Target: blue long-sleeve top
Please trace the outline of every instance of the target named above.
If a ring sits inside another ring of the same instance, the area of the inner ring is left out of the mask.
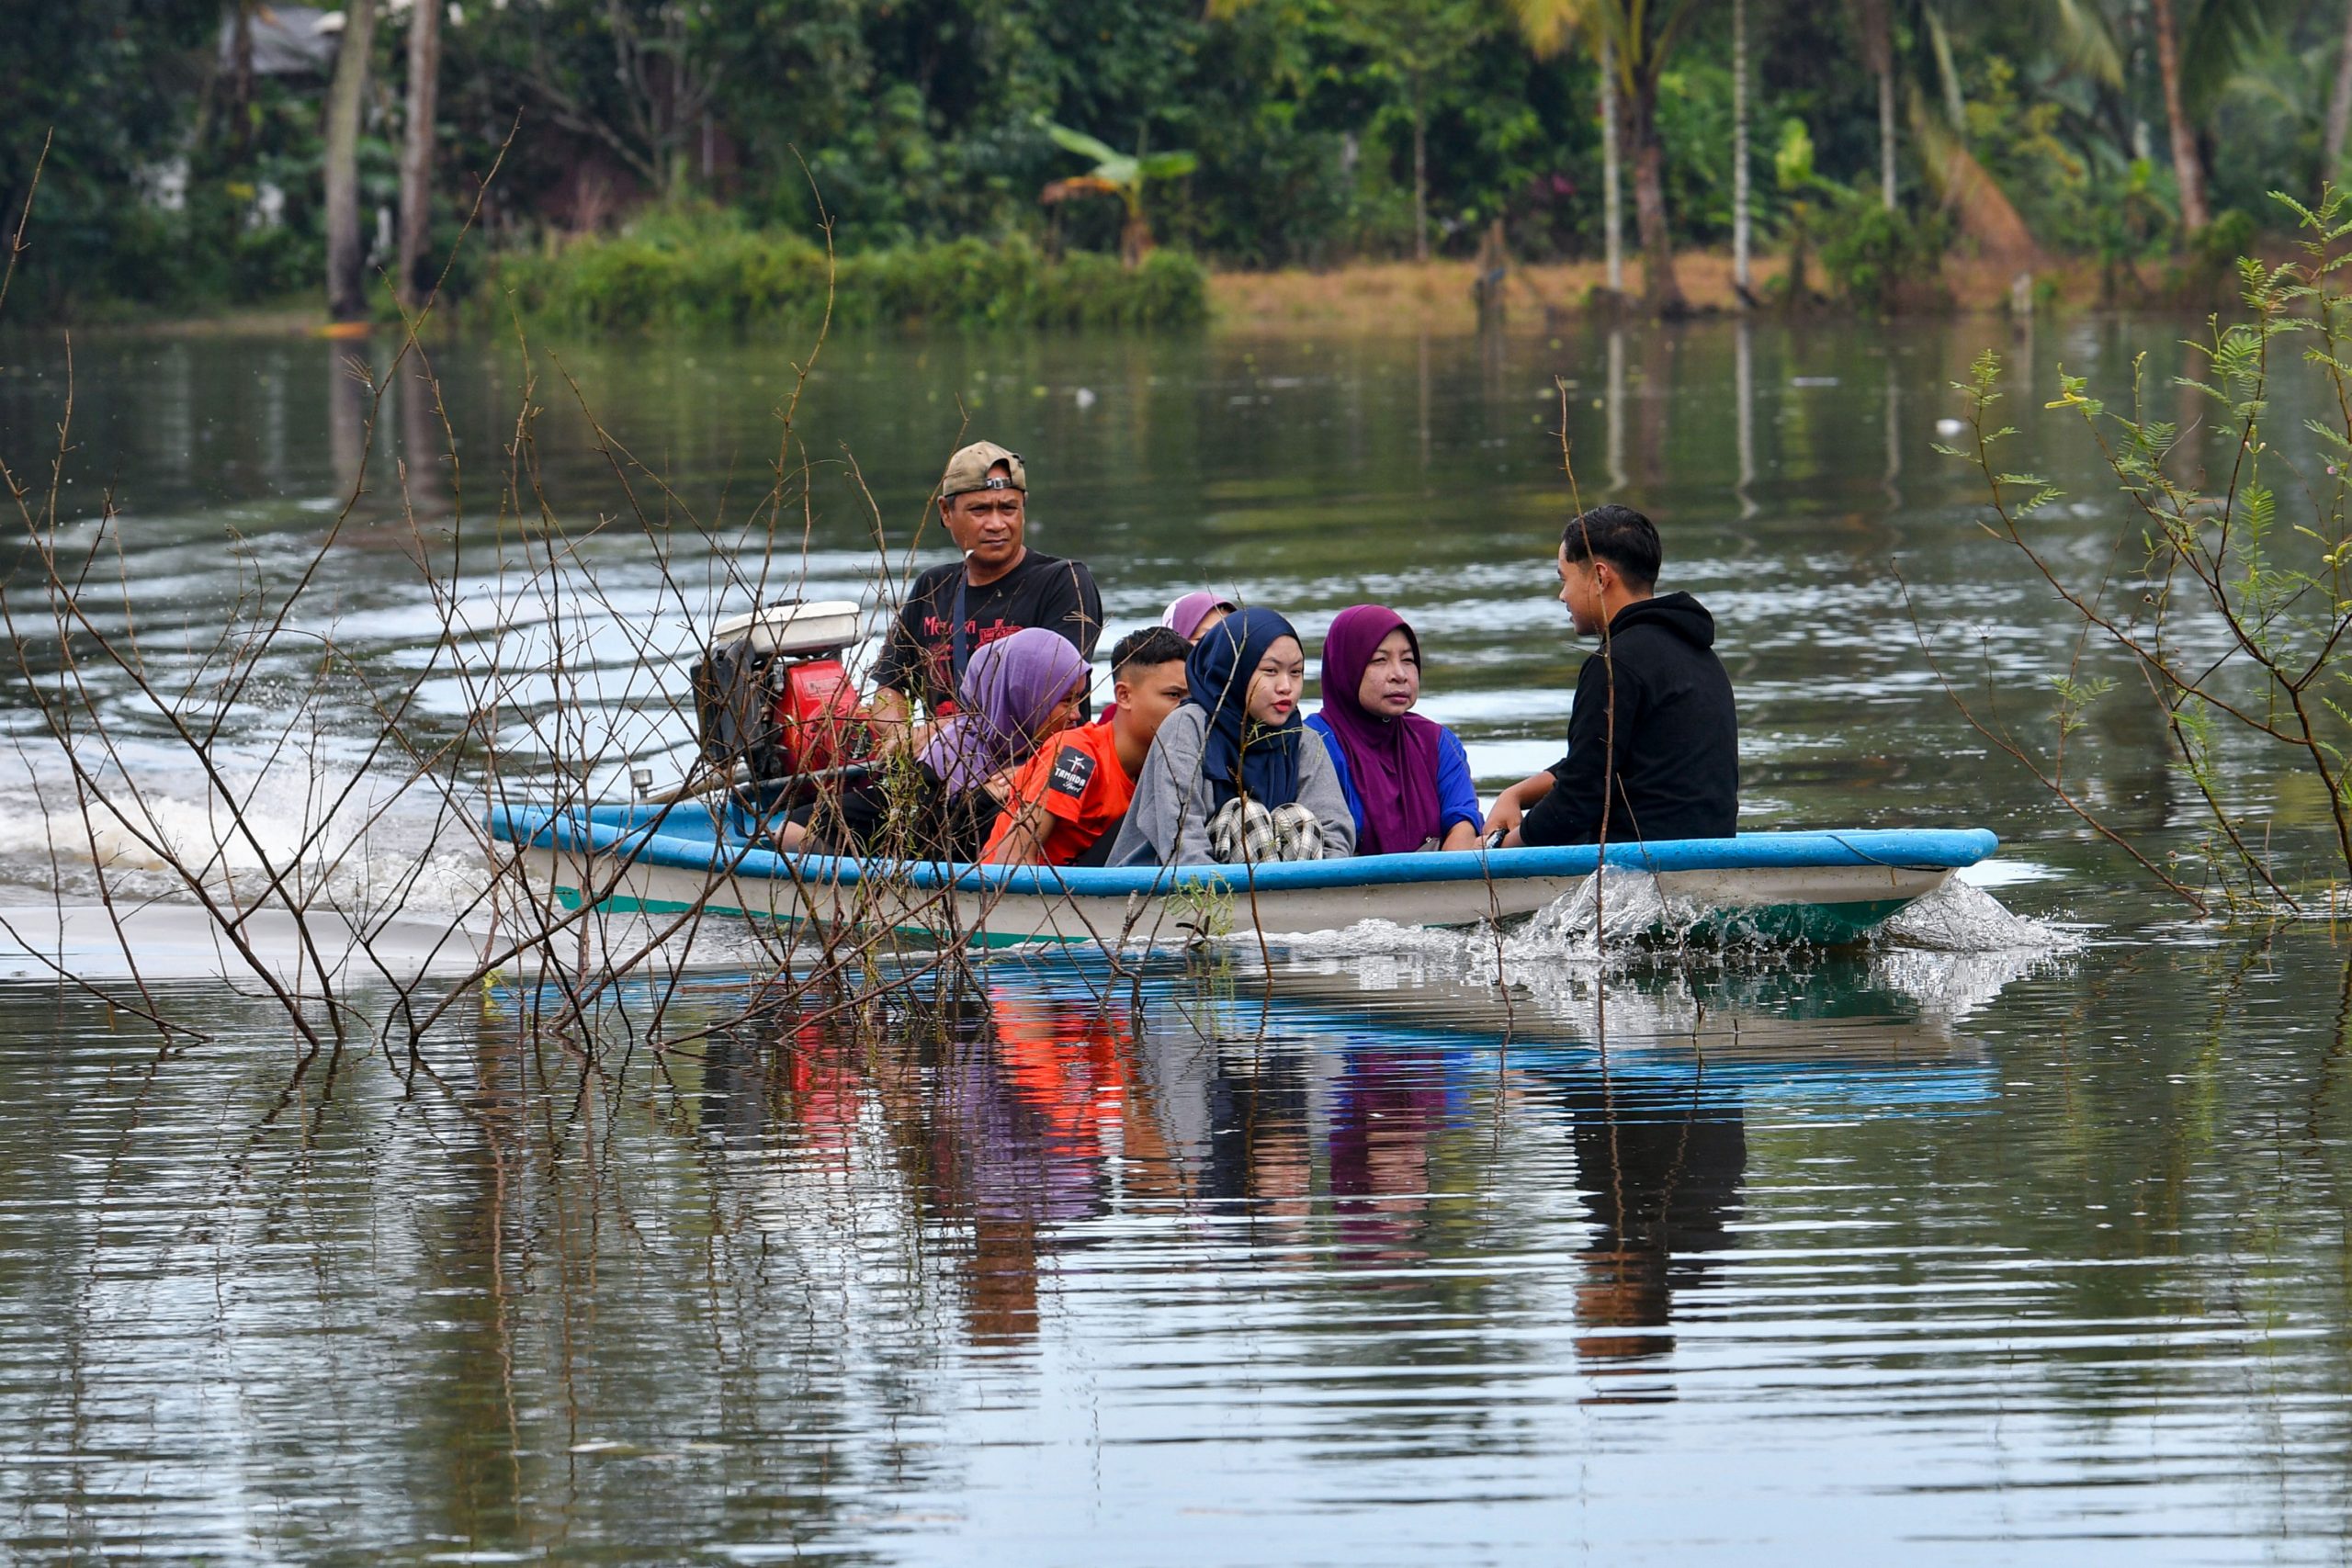
[[[1441,725],[1435,781],[1441,816],[1438,836],[1441,841],[1457,822],[1466,822],[1476,828],[1484,822],[1483,813],[1462,742],[1450,728]],[[1307,716],[1305,723],[1321,737],[1355,823],[1359,844],[1362,840],[1364,817],[1361,797],[1343,748],[1319,713]]]

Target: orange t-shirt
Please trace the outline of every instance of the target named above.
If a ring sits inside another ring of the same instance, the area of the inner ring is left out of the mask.
[[[1082,853],[1125,816],[1136,784],[1120,762],[1113,726],[1094,724],[1073,728],[1055,737],[1014,776],[1003,813],[999,817],[983,852],[983,859],[992,858],[1013,821],[1029,803],[1041,801],[1053,820],[1043,848],[1046,863],[1065,865]]]

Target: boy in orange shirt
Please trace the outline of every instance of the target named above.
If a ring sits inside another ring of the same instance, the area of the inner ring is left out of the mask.
[[[1169,628],[1155,626],[1128,635],[1112,652],[1116,706],[1107,722],[1073,728],[1047,740],[1035,757],[1017,773],[982,856],[989,863],[1021,864],[1101,864],[1126,813],[1139,774],[1162,722],[1188,695],[1185,664],[1191,647]]]

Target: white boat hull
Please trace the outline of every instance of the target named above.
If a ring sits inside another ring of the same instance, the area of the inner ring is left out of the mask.
[[[760,876],[666,865],[601,852],[523,846],[513,852],[536,904],[568,910],[590,904],[616,912],[689,914],[837,927],[889,925],[907,932],[989,943],[1090,942],[1111,949],[1178,943],[1206,936],[1335,931],[1373,919],[1422,927],[1463,927],[1532,914],[1581,890],[1589,877],[1568,874],[1416,884],[1241,890],[1210,897],[1193,894],[1092,896],[1069,889],[1044,895],[991,887],[901,891],[868,881]],[[1818,911],[1851,934],[1945,883],[1951,868],[1869,865],[1658,871],[1657,891],[1672,906],[1723,915],[1784,910]]]

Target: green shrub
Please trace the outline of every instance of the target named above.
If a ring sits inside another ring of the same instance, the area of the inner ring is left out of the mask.
[[[491,264],[492,285],[476,309],[496,317],[508,299],[529,321],[572,330],[737,330],[768,325],[808,326],[823,317],[829,269],[824,250],[801,235],[750,230],[711,214],[650,215],[614,237],[578,240],[548,254],[506,254]],[[832,319],[844,326],[925,325],[967,327],[1187,327],[1206,318],[1206,277],[1201,264],[1186,254],[1159,250],[1133,270],[1098,253],[1075,253],[1056,263],[1025,239],[989,242],[971,238],[851,254],[838,257],[832,267]]]
[[[1940,276],[1941,260],[1950,242],[1949,224],[1939,211],[1917,217],[1883,208],[1874,192],[1844,199],[1822,235],[1817,254],[1832,288],[1847,302],[1870,312],[1943,308],[1951,302]]]

